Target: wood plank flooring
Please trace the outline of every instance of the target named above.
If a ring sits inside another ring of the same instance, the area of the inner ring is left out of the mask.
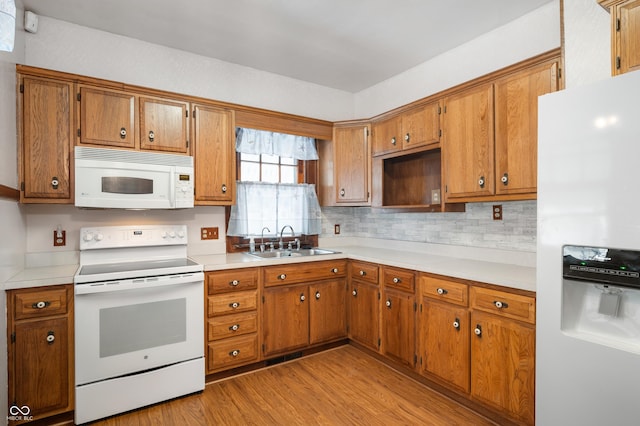
[[[489,420],[395,371],[369,355],[352,346],[347,345],[263,369],[208,384],[203,392],[109,418],[93,424],[107,426],[186,425],[415,425],[496,425]]]

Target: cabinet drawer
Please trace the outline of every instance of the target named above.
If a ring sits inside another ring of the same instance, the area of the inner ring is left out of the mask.
[[[330,261],[309,262],[286,265],[271,266],[263,268],[263,277],[265,287],[302,282],[308,282],[346,276],[346,260],[332,260]]]
[[[420,276],[421,292],[423,296],[438,300],[444,301],[462,306],[468,306],[468,285],[443,279],[423,275]]]
[[[246,269],[236,269],[232,270],[207,273],[208,294],[214,294],[235,291],[239,291],[253,289],[257,288],[258,280],[258,268],[248,268]]]
[[[208,339],[209,341],[222,339],[245,334],[257,332],[257,311],[243,313],[226,315],[214,317],[208,321]]]
[[[257,290],[251,291],[239,292],[208,296],[208,316],[214,316],[232,313],[251,311],[256,309],[257,303]]]
[[[26,292],[19,291],[15,293],[14,316],[15,320],[30,318],[42,317],[52,315],[66,314],[68,309],[67,288],[55,288],[53,289],[33,290]]]
[[[406,270],[402,269],[392,268],[383,267],[383,283],[385,287],[398,289],[403,290],[409,292],[413,292],[415,287],[415,275],[413,271]]]
[[[379,270],[378,265],[365,262],[351,261],[349,267],[349,274],[351,278],[360,281],[368,282],[374,284],[378,284]]]
[[[227,368],[253,361],[258,359],[258,340],[257,333],[236,337],[214,342],[208,345],[208,370],[218,370],[223,368]]]
[[[535,298],[491,289],[476,287],[471,287],[470,292],[471,302],[472,308],[500,315],[506,317],[531,323],[535,323]]]

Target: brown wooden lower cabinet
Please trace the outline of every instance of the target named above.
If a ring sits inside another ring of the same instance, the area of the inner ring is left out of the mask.
[[[25,405],[29,410],[28,414],[35,420],[70,411],[74,408],[73,327],[73,285],[61,285],[7,291],[8,339],[8,362],[9,406],[18,406],[23,412]]]
[[[380,337],[381,341],[381,353],[386,356],[396,361],[411,367],[415,365],[416,354],[415,349],[415,315],[416,309],[414,287],[415,276],[413,271],[382,266],[382,296]]]

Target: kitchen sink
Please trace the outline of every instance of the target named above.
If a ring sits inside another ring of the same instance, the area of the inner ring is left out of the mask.
[[[291,249],[268,251],[263,252],[245,253],[248,255],[259,258],[268,259],[278,258],[301,257],[316,256],[320,255],[337,254],[341,252],[331,250],[316,248],[311,248],[309,249]]]

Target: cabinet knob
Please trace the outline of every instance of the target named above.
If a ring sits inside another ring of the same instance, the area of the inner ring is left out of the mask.
[[[315,294],[315,296],[316,300],[320,299],[320,295],[321,296],[319,291],[318,290]]]
[[[226,193],[227,192],[227,188],[226,184],[222,184],[221,189],[222,193]]]
[[[120,135],[121,139],[125,139],[127,135],[127,132],[126,128],[122,127],[120,130]]]
[[[442,288],[438,288],[437,290],[437,294],[440,295],[444,295],[448,293],[448,291],[446,289]]]
[[[357,289],[353,289],[355,290],[352,290],[352,295],[355,297],[357,297]]]
[[[404,139],[406,142],[410,142],[410,134],[408,133],[406,133],[404,137]]]
[[[49,331],[47,334],[46,340],[49,345],[53,344],[55,340],[55,335],[54,331]]]
[[[229,282],[229,285],[234,286],[238,286],[239,284],[239,280],[233,280]]]
[[[280,274],[278,277],[279,280],[285,280],[286,278],[286,274]]]
[[[229,352],[229,355],[233,357],[237,357],[239,355],[240,351],[240,350],[235,349],[237,350],[233,350]]]
[[[396,284],[401,283],[401,279],[397,277],[394,277],[392,281]]]
[[[59,183],[59,182],[58,178],[54,176],[53,178],[52,176],[51,184],[53,189],[58,189]]]
[[[301,295],[300,293],[300,301],[303,302],[306,300],[306,296],[302,293]]]
[[[391,308],[391,306],[392,304],[390,299],[388,299],[385,303],[385,304],[387,308]]]
[[[475,329],[474,330],[475,336],[476,334],[479,338],[482,334],[482,330],[480,325],[478,324],[477,324]]]
[[[339,192],[340,196],[343,197],[344,197],[346,193],[344,189],[342,187]]]
[[[150,142],[153,142],[155,137],[154,131],[152,129],[150,132],[149,130],[148,138]]]
[[[50,306],[51,303],[48,301],[38,301],[40,302],[33,303],[32,306],[33,309],[43,309],[49,306]]]
[[[229,306],[230,307],[233,309],[237,309],[240,305],[240,303],[238,302],[232,302],[234,303],[230,303]]]
[[[479,184],[480,188],[484,188],[485,184],[485,177],[483,176],[481,176],[478,181],[478,186]]]
[[[235,324],[229,327],[230,332],[231,331],[237,331],[240,327],[240,325],[239,324]]]
[[[452,324],[455,329],[459,331],[460,329],[460,322],[458,318],[456,318],[453,323],[454,324]]]
[[[508,173],[504,173],[502,177],[501,176],[501,181],[506,187],[508,184]]]
[[[366,271],[362,270],[360,270],[359,273],[360,276],[366,276]]]
[[[339,271],[339,269],[337,268],[332,268],[331,271],[332,273],[337,274]]]
[[[395,146],[397,142],[395,137],[392,137],[391,139],[391,143],[394,147]]]
[[[495,301],[493,302],[496,308],[501,309],[509,307],[507,306],[509,305],[505,302],[499,301]]]

